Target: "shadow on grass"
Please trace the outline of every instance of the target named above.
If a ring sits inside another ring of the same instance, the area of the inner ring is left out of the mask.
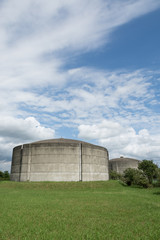
[[[160,195],[160,191],[156,192],[152,193],[155,195]]]

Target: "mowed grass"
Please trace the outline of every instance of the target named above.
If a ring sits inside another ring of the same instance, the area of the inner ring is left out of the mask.
[[[144,189],[125,187],[116,181],[108,181],[104,182],[63,182],[59,183],[51,182],[26,183],[18,182],[0,182],[0,240],[8,240],[12,239],[19,240],[23,239],[30,240],[45,240],[76,239],[74,240],[82,239],[101,240],[106,239],[113,240],[111,239],[130,240],[139,239],[143,240],[147,239],[160,240],[160,188]]]

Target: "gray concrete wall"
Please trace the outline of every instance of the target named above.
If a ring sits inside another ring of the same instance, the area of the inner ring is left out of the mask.
[[[135,159],[123,158],[119,158],[121,159],[110,160],[109,163],[109,169],[113,171],[116,171],[118,173],[123,174],[124,171],[128,168],[132,168],[137,169],[138,167],[138,165],[139,161]]]
[[[107,180],[109,179],[108,172],[108,153],[106,150],[106,149],[95,146],[86,145],[82,144],[82,181],[90,181]]]
[[[21,164],[21,146],[17,146],[19,147],[15,147],[13,150],[12,159],[11,172],[10,179],[13,181],[20,181]]]
[[[108,180],[108,153],[106,149],[95,145],[87,144],[72,140],[72,142],[43,142],[39,143],[25,144],[21,147],[21,145],[13,149],[12,165],[11,172],[11,180],[16,181],[82,181],[89,181]]]

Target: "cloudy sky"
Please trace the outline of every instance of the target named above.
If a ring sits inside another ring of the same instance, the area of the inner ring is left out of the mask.
[[[57,0],[53,1],[47,0],[0,0],[0,170],[10,170],[12,148],[17,145],[43,139],[57,138],[61,137],[79,139],[104,146],[109,150],[110,158],[118,157],[122,155],[139,159],[151,159],[158,163],[160,162],[160,58],[160,0]]]

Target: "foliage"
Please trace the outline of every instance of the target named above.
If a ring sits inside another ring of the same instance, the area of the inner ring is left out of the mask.
[[[1,170],[0,173],[0,181],[4,176],[4,174]]]
[[[153,185],[156,187],[160,187],[160,168],[157,168],[156,171],[156,176],[155,176]]]
[[[0,180],[9,180],[10,179],[10,175],[8,171],[3,171],[5,172],[0,171]]]
[[[115,171],[110,170],[109,173],[109,179],[114,180],[118,180],[122,179],[122,175],[119,173],[118,173]]]
[[[160,168],[158,168],[157,171],[157,186],[160,187]]]
[[[142,170],[147,177],[149,181],[150,184],[152,184],[154,176],[155,178],[156,176],[156,169],[159,167],[155,164],[154,164],[152,160],[143,160],[143,161],[139,163],[138,168],[138,169]]]
[[[133,185],[135,185],[147,188],[148,186],[149,188],[149,182],[146,176],[143,172],[143,171],[136,169],[129,168],[124,171],[123,180],[128,186]]]
[[[127,184],[128,186],[133,185],[135,185],[147,188],[147,187],[152,186],[160,186],[160,170],[156,164],[154,164],[152,160],[144,160],[138,164],[138,169],[135,169],[129,168],[124,171],[123,178],[123,182]],[[153,181],[154,178],[154,183]]]

